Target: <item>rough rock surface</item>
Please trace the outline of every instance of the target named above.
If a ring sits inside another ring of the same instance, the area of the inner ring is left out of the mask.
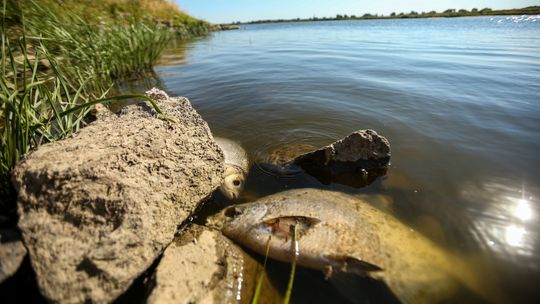
[[[1,283],[8,278],[14,274],[18,269],[27,253],[26,249],[23,244],[19,233],[13,230],[8,230],[2,229],[0,232],[0,283]]]
[[[250,280],[243,279],[244,267],[256,268],[256,262],[244,253],[217,230],[196,225],[192,225],[189,229],[180,236],[166,249],[154,276],[155,286],[147,302],[151,304],[168,303],[230,303],[241,298],[250,299],[252,295],[247,295],[252,289],[245,284],[252,284]]]
[[[223,172],[223,154],[214,141],[207,124],[191,106],[187,98],[168,98],[163,91],[151,90],[148,94],[155,99],[166,116],[175,121],[169,122],[159,118],[153,108],[145,103],[125,107],[117,114],[98,114],[98,120],[84,128],[72,138],[42,146],[18,165],[14,171],[12,181],[19,194],[18,200],[19,226],[30,255],[41,293],[51,302],[73,303],[94,302],[98,303],[111,302],[129,287],[130,283],[149,267],[154,260],[173,239],[177,226],[192,213],[200,201],[206,197],[220,185]]]
[[[387,139],[371,129],[356,131],[342,139],[312,152],[307,153],[297,157],[294,161],[294,163],[301,166],[305,171],[314,176],[324,183],[328,183],[332,181],[336,181],[354,186],[360,186],[368,183],[373,180],[370,175],[374,176],[378,176],[386,173],[386,169],[390,160],[390,145]],[[359,180],[354,178],[356,174],[364,177]]]

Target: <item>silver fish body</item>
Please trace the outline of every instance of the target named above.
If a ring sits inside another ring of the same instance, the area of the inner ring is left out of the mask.
[[[454,293],[458,282],[483,296],[491,297],[483,288],[481,280],[456,258],[440,248],[390,215],[353,196],[341,193],[314,189],[298,189],[283,192],[268,196],[251,203],[233,206],[223,211],[226,218],[221,230],[225,235],[261,254],[266,252],[267,241],[269,244],[269,256],[280,261],[291,262],[294,254],[293,231],[296,231],[299,249],[296,259],[299,265],[324,271],[329,276],[337,272],[353,273],[384,281],[399,299],[406,303],[431,303],[446,299]]]

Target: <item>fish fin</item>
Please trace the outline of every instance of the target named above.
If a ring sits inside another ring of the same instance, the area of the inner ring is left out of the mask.
[[[352,273],[357,274],[363,276],[371,275],[370,273],[374,272],[378,272],[384,270],[378,266],[351,256],[345,255],[326,255],[324,256],[331,266],[335,266],[340,271],[346,273]]]

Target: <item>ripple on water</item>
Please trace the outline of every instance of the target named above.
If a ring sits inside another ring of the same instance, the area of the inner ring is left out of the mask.
[[[404,221],[438,241],[446,239],[451,250],[493,259],[494,267],[502,281],[501,286],[518,301],[540,299],[540,295],[534,284],[540,277],[539,211],[540,159],[540,106],[540,16],[495,16],[475,18],[447,18],[266,24],[245,26],[242,30],[216,33],[210,37],[170,48],[156,69],[158,77],[146,85],[159,83],[172,95],[188,96],[196,109],[209,124],[215,135],[233,139],[241,143],[254,161],[265,157],[282,145],[305,143],[320,147],[359,129],[372,128],[389,139],[392,147],[392,163],[387,176],[362,189],[352,189],[335,185],[323,185],[303,174],[284,180],[267,175],[252,166],[245,193],[252,199],[278,191],[296,187],[321,187],[343,191],[385,195],[391,198],[393,212]],[[432,233],[423,227],[442,227]]]

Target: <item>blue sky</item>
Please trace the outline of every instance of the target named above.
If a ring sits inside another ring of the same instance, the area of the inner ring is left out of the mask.
[[[305,0],[198,0],[173,0],[184,10],[196,17],[215,23],[226,23],[236,21],[248,21],[262,19],[284,19],[312,17],[334,16],[338,14],[350,14],[362,15],[366,13],[388,14],[392,12],[409,12],[413,10],[420,12],[433,10],[442,11],[449,8],[466,9],[489,7],[495,9],[518,8],[540,4],[540,0],[516,0],[512,1],[496,0],[408,0]]]

